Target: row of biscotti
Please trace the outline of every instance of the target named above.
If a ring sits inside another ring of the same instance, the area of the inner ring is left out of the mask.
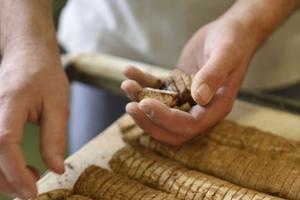
[[[129,177],[156,189],[169,193],[174,194],[177,199],[182,200],[200,200],[204,199],[219,200],[232,199],[253,200],[281,199],[269,195],[235,185],[228,182],[205,174],[194,170],[190,170],[175,162],[165,159],[150,151],[139,146],[127,146],[117,152],[110,161],[110,165],[113,171]]]
[[[36,198],[33,200],[92,200],[91,198],[84,196],[76,194],[74,194],[72,190],[68,189],[57,189],[46,193],[44,193],[40,195]]]
[[[246,149],[233,147],[214,142],[205,137],[191,141],[178,148],[169,146],[159,142],[146,135],[144,135],[139,138],[139,143],[145,147],[165,157],[180,163],[189,168],[203,172],[244,187],[253,189],[262,192],[275,195],[283,198],[292,199],[300,199],[300,166],[294,162],[287,162],[286,158],[281,159],[278,156],[275,160],[270,154],[256,154]]]
[[[151,200],[149,199],[158,200],[177,200],[174,196],[170,194],[162,192],[146,186],[138,182],[121,175],[113,173],[109,171],[96,166],[90,166],[83,172],[79,178],[74,186],[74,191],[82,195],[88,196],[96,200]]]
[[[207,131],[206,136],[210,140],[220,144],[240,149],[246,150],[254,154],[259,155],[265,155],[271,157],[275,160],[280,160],[287,159],[287,161],[293,163],[300,164],[300,142],[291,140],[272,134],[273,133],[263,131],[253,127],[238,125],[237,123],[227,120],[225,120],[220,123],[211,129]]]
[[[166,145],[154,140],[148,136],[143,134],[143,130],[137,127],[131,118],[127,117],[118,123],[125,139],[130,142],[137,142],[147,148],[165,157],[183,164],[187,167],[193,169],[209,174],[242,186],[270,194],[274,194],[284,198],[295,199],[300,199],[300,147],[299,142],[286,139],[257,129],[252,127],[242,126],[230,121],[225,120],[198,137],[180,147],[173,147]]]
[[[169,200],[173,199],[186,200],[194,200],[209,199],[216,200],[231,199],[254,200],[281,199],[272,196],[241,187],[208,175],[195,171],[189,170],[181,165],[163,158],[150,151],[138,146],[127,146],[116,153],[110,161],[110,166],[116,174],[96,166],[90,166],[83,172],[75,183],[73,192],[69,190],[57,190],[41,195],[38,200],[121,200],[141,200],[152,199],[157,200],[164,199]]]
[[[139,137],[143,131],[136,126],[133,122],[127,119],[127,123],[123,123],[123,131],[130,133],[134,130],[135,140],[144,146],[162,155],[178,162],[190,168],[210,174],[240,185],[268,193],[291,199],[299,199],[299,172],[297,152],[299,146],[298,142],[287,140],[258,130],[250,127],[244,127],[228,121],[222,122],[207,132],[205,136],[197,138],[193,141],[184,145],[180,148],[171,147],[160,143],[147,136]],[[211,183],[206,181],[199,188],[207,188],[207,184],[210,185],[210,192],[198,194],[203,196],[213,194],[218,194],[225,190],[223,187],[216,193],[211,193],[216,187]],[[147,166],[147,162],[145,163],[133,162],[132,158],[125,162],[128,164],[123,166],[129,166],[128,162],[132,161],[132,167],[139,163],[141,167]],[[162,169],[155,163],[149,166],[150,172],[154,167],[158,167],[157,171]],[[48,200],[55,199],[48,195],[43,195],[43,199]],[[68,198],[88,198],[76,195]],[[226,193],[229,195],[235,192],[234,188]],[[182,181],[182,179],[176,180],[175,178],[173,186],[176,186],[177,181]],[[179,191],[177,195],[182,194],[180,191],[187,187],[183,186]],[[244,189],[240,189],[239,193],[235,195],[243,194]],[[188,178],[185,184],[189,183],[192,178]],[[249,198],[245,194],[242,198]],[[177,168],[174,173],[178,174]],[[195,180],[195,183],[202,183]],[[190,189],[194,191],[195,187]]]
[[[213,199],[217,200],[230,199],[280,199],[268,195],[244,188],[199,172],[190,170],[177,163],[165,159],[142,147],[132,147],[128,146],[118,151],[113,157],[110,162],[111,167],[113,171],[122,175],[118,175],[96,166],[90,166],[83,172],[75,184],[73,192],[69,190],[60,190],[54,191],[41,195],[37,200],[92,200],[114,200],[121,199],[125,200],[130,199],[153,199],[157,200],[162,199],[184,199],[188,200]],[[123,177],[128,176],[129,178]],[[130,180],[135,179],[136,181]]]
[[[192,140],[200,141],[205,138],[219,145],[221,145],[248,151],[253,154],[260,156],[272,157],[273,160],[283,160],[284,162],[288,162],[292,164],[300,164],[300,142],[291,140],[275,135],[271,133],[260,130],[254,127],[240,125],[234,122],[227,120],[223,120],[213,127],[205,132],[200,134],[198,138]],[[118,121],[119,128],[123,135],[123,139],[129,143],[134,142],[145,132],[137,126],[132,118],[128,115]]]
[[[73,190],[64,189],[60,189],[47,192],[38,196],[35,200],[176,200],[175,196],[146,186],[138,182],[121,175],[113,173],[107,170],[94,165],[87,168],[80,176],[76,182],[74,186]]]

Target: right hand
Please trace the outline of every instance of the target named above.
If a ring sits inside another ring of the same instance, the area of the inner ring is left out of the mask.
[[[181,145],[191,139],[201,134],[206,130],[213,126],[230,112],[239,89],[246,72],[250,60],[258,45],[257,41],[249,36],[248,28],[234,21],[220,18],[199,29],[189,41],[184,48],[178,63],[178,68],[188,73],[195,75],[191,86],[191,94],[194,100],[197,104],[188,112],[184,112],[177,109],[171,108],[156,100],[152,99],[145,99],[139,102],[130,102],[126,107],[126,111],[131,115],[138,125],[154,138],[165,143],[172,145]],[[125,75],[130,79],[123,82],[122,88],[129,97],[134,100],[134,97],[138,91],[136,82],[143,86],[151,86],[154,78],[133,68],[129,68],[125,71]]]
[[[27,199],[35,196],[37,192],[35,183],[37,178],[33,172],[32,168],[28,167],[22,153],[20,146],[23,135],[23,128],[26,122],[30,122],[40,125],[41,134],[40,139],[40,148],[42,158],[49,169],[57,173],[64,173],[64,156],[66,144],[66,135],[67,123],[69,112],[68,81],[61,66],[59,53],[55,39],[49,41],[24,38],[20,37],[15,39],[2,53],[2,58],[0,66],[0,191],[8,195]]]

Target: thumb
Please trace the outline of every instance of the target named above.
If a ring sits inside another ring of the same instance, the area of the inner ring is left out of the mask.
[[[228,58],[228,54],[226,53],[219,53],[210,57],[208,61],[205,64],[196,74],[193,80],[191,88],[191,93],[194,100],[200,105],[205,105],[209,103],[215,94],[218,89],[223,85],[227,78],[229,74],[232,70],[234,66],[233,62],[229,59]]]

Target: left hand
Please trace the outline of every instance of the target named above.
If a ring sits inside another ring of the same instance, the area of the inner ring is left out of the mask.
[[[138,103],[133,101],[126,106],[126,111],[131,115],[139,126],[156,139],[172,145],[179,145],[194,137],[214,125],[228,114],[231,109],[246,72],[248,64],[254,52],[259,45],[250,35],[252,33],[240,24],[220,19],[201,28],[191,39],[184,48],[177,67],[182,70],[189,73],[195,73],[195,77],[192,84],[192,96],[198,105],[194,106],[189,112],[184,112],[176,109],[170,108],[155,100],[151,99],[145,99]],[[132,100],[136,92],[136,81],[143,86],[151,86],[154,82],[155,78],[136,69],[131,67],[126,70],[125,74],[130,80],[125,80],[122,84],[122,88]]]

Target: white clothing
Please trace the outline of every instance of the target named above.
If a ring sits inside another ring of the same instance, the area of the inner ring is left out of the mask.
[[[69,0],[61,16],[58,36],[61,44],[65,47],[68,52],[73,52],[84,51],[109,53],[118,56],[171,68],[175,66],[181,51],[185,44],[196,31],[202,26],[215,19],[226,11],[234,2],[234,0],[213,0],[209,1],[199,0],[186,0],[182,1],[166,0]],[[257,52],[250,66],[244,83],[244,87],[251,88],[269,88],[280,87],[300,81],[300,12],[297,12],[282,25]]]

